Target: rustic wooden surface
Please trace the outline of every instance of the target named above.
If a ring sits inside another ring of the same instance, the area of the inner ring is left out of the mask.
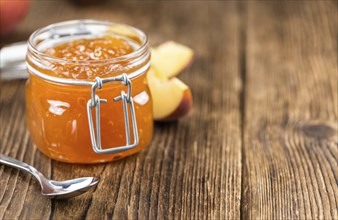
[[[332,20],[338,9],[330,2],[319,3],[311,1],[304,3],[273,4],[257,3],[252,3],[248,5],[246,41],[246,62],[244,98],[243,160],[241,212],[244,218],[275,219],[324,219],[337,218],[338,197],[337,182],[338,169],[337,164],[338,149],[337,128],[338,105],[337,46],[337,23]]]
[[[338,196],[337,177],[338,136],[337,129],[338,118],[337,27],[337,1],[262,2],[190,1],[161,2],[112,1],[89,7],[79,7],[66,1],[33,1],[29,15],[11,36],[1,39],[1,45],[25,39],[38,27],[62,20],[85,18],[103,19],[124,22],[139,27],[148,33],[152,44],[173,40],[192,46],[197,54],[194,63],[180,78],[191,86],[194,97],[194,110],[188,117],[173,123],[156,124],[153,142],[145,151],[126,159],[102,165],[73,165],[52,161],[39,152],[31,141],[26,127],[24,111],[24,81],[0,82],[0,152],[26,162],[35,166],[49,177],[59,180],[90,175],[99,176],[102,180],[95,191],[67,201],[51,201],[39,195],[39,186],[32,177],[9,167],[0,166],[0,219],[83,218],[94,219],[103,218],[126,219],[188,219],[237,219],[242,218],[273,219],[337,219]]]

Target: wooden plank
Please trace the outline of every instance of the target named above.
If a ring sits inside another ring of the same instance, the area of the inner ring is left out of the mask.
[[[337,85],[337,11],[336,2],[327,1],[265,2],[250,2],[248,9],[246,44],[247,51],[246,62],[245,93],[245,118],[244,135],[243,174],[242,217],[252,219],[337,219],[337,203],[338,199],[337,176],[338,172],[337,161],[338,150],[337,133],[338,108]]]
[[[113,20],[128,23],[141,28],[149,34],[151,42],[156,44],[168,40],[174,40],[192,46],[196,52],[195,63],[180,78],[191,86],[194,97],[194,110],[190,116],[177,122],[156,124],[153,142],[148,149],[130,158],[102,165],[87,166],[73,165],[52,161],[37,151],[29,139],[24,118],[24,82],[1,83],[0,110],[0,118],[1,152],[34,165],[48,176],[59,180],[91,175],[100,176],[101,182],[95,191],[67,201],[51,201],[39,195],[39,187],[31,177],[7,167],[0,166],[0,218],[10,219],[18,217],[25,219],[54,218],[58,219],[73,218],[112,218],[117,219],[192,218],[235,219],[240,217],[241,170],[241,136],[240,99],[241,83],[239,69],[240,32],[239,27],[239,9],[236,2],[171,2],[167,1],[155,2],[135,2],[113,1],[92,7],[77,8],[67,2],[52,1],[40,2],[35,1],[30,14],[17,31],[24,33],[28,33],[40,26],[60,20],[79,18],[92,18]]]

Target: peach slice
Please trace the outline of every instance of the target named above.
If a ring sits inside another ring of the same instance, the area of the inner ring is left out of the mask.
[[[174,77],[170,79],[166,79],[162,77],[156,69],[153,66],[149,71],[147,77],[150,90],[152,96],[153,104],[154,119],[159,121],[163,121],[174,120],[184,116],[189,112],[192,106],[192,97],[191,92],[189,87],[180,80]]]
[[[164,43],[157,47],[152,49],[152,56],[151,60],[152,64],[161,75],[161,77],[168,78],[174,77],[179,73],[191,63],[193,58],[193,50],[187,46],[171,41],[167,41],[169,42]]]

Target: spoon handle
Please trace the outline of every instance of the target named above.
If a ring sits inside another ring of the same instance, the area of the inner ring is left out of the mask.
[[[40,181],[41,179],[45,178],[44,175],[37,170],[33,167],[23,162],[17,160],[13,158],[6,156],[2,154],[0,154],[0,163],[16,168],[24,171],[28,172],[34,176]]]
[[[28,74],[26,70],[26,68],[25,59],[27,50],[27,46],[26,42],[17,42],[17,43],[6,45],[0,49],[0,79],[3,80],[28,79]]]

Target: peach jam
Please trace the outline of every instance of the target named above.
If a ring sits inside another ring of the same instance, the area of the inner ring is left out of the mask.
[[[54,24],[38,30],[32,34],[28,41],[28,51],[26,60],[29,78],[26,84],[26,113],[28,127],[33,141],[39,150],[52,159],[72,163],[98,163],[110,161],[122,158],[138,152],[151,143],[153,127],[152,102],[146,78],[150,63],[150,54],[146,35],[140,30],[127,25],[91,20],[77,20]]]

